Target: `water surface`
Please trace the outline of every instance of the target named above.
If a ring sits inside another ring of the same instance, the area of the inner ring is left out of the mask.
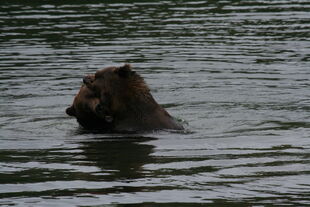
[[[95,1],[68,1],[64,2],[44,1],[2,1],[0,10],[0,206],[97,206],[107,204],[114,206],[198,206],[202,204],[210,206],[243,206],[278,205],[305,206],[310,204],[310,62],[310,3],[306,0],[256,1],[209,1]],[[71,103],[81,84],[83,76],[103,67],[131,63],[137,72],[144,77],[157,101],[176,117],[186,122],[187,133],[158,132],[145,134],[102,134],[82,130],[75,120],[65,114],[65,110]]]

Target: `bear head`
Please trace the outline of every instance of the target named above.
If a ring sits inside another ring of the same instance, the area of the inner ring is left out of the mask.
[[[96,129],[109,128],[112,123],[111,115],[110,117],[108,113],[108,112],[101,108],[100,99],[96,96],[94,92],[84,85],[82,85],[78,93],[75,97],[72,105],[66,109],[66,111],[67,115],[76,117],[77,120],[80,125],[87,129]]]

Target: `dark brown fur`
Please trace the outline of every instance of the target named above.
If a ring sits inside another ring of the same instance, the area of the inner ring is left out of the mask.
[[[83,127],[87,129],[105,129],[107,130],[111,128],[111,123],[107,121],[106,122],[106,118],[102,113],[98,113],[98,112],[97,108],[100,102],[99,98],[95,96],[94,92],[88,88],[84,85],[82,85],[78,93],[75,97],[72,105],[66,109],[66,113],[70,116],[75,116],[79,124]]]
[[[76,97],[73,106],[80,102],[87,106],[85,107],[78,107],[83,113],[83,108],[89,108],[93,113],[87,115],[87,121],[91,116],[103,118],[108,117],[111,122],[109,127],[113,131],[142,131],[164,129],[182,130],[184,128],[171,117],[165,109],[164,109],[156,102],[151,94],[149,89],[142,77],[132,70],[130,65],[127,64],[120,67],[110,67],[97,71],[95,75],[86,76],[83,80],[85,85],[92,94],[93,99],[91,98],[85,98],[81,95]],[[76,115],[77,119],[79,120],[79,115]],[[90,104],[86,102],[91,101]]]

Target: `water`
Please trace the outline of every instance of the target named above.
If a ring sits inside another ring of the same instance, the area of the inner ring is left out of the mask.
[[[310,2],[306,0],[256,1],[103,1],[78,1],[55,2],[51,1],[2,1],[0,8],[0,140],[0,206],[95,206],[107,204],[111,206],[213,206],[251,206],[280,205],[303,206],[310,205],[310,62]],[[185,121],[188,132],[184,133],[159,132],[133,135],[92,133],[79,128],[75,120],[65,114],[65,110],[71,103],[80,86],[83,76],[106,66],[120,65],[126,62],[131,64],[144,77],[157,101],[176,117]]]

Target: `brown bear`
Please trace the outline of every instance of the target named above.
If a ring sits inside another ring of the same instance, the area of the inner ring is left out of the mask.
[[[149,88],[142,77],[132,70],[130,64],[125,64],[124,66],[118,67],[108,67],[98,71],[93,75],[89,75],[83,78],[84,85],[81,89],[86,90],[83,87],[87,86],[87,93],[93,94],[89,98],[83,99],[83,95],[80,99],[79,94],[78,94],[73,104],[77,108],[82,111],[81,114],[85,113],[83,107],[77,107],[76,101],[84,104],[92,113],[87,115],[86,121],[92,118],[89,117],[98,117],[103,124],[103,129],[108,128],[113,131],[129,131],[133,132],[138,131],[144,131],[164,129],[180,130],[184,129],[182,125],[169,115],[167,111],[160,106],[155,100],[151,94]],[[76,117],[79,121],[79,116],[77,113]],[[93,119],[90,123],[91,124],[95,123]],[[93,103],[88,103],[89,100]],[[84,93],[80,91],[79,93]],[[98,99],[100,100],[98,104]]]

